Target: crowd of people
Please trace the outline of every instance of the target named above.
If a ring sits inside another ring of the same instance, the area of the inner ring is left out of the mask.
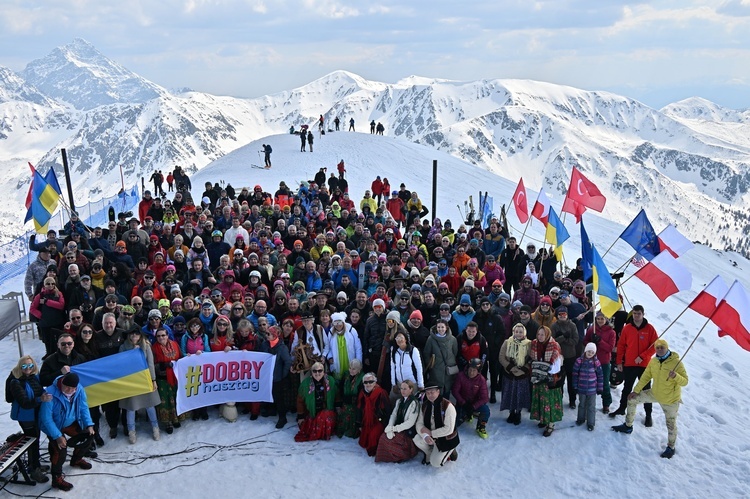
[[[674,454],[679,388],[688,383],[684,367],[645,318],[642,306],[620,311],[610,320],[593,307],[580,263],[565,276],[553,252],[530,241],[524,250],[498,219],[453,226],[450,220],[428,219],[418,195],[404,186],[390,192],[389,180],[378,178],[358,202],[352,200],[344,179],[342,161],[329,193],[325,169],[293,191],[284,181],[273,194],[258,185],[237,192],[209,183],[196,204],[190,191],[180,187],[171,198],[145,191],[136,216],[120,215],[106,226],[87,228],[73,212],[61,238],[52,230],[44,241],[30,240],[30,248],[39,254],[26,273],[25,290],[46,352],[41,367],[29,356],[22,358],[13,372],[15,416],[24,432],[38,437],[41,429],[49,438],[53,487],[70,489],[61,469],[66,436],[83,435],[69,464],[83,468],[92,466],[84,459],[105,443],[101,413],[105,415],[109,439],[117,438],[120,426],[131,443],[136,444],[136,411],[145,410],[154,440],[181,427],[186,419],[209,420],[207,407],[180,415],[176,414],[174,362],[182,357],[210,351],[242,350],[268,352],[277,357],[273,380],[273,403],[239,403],[238,408],[253,420],[261,416],[277,417],[277,428],[284,428],[293,413],[299,426],[295,441],[328,439],[334,436],[353,438],[377,461],[400,462],[421,454],[423,463],[438,467],[458,457],[459,425],[475,421],[476,436],[486,439],[490,410],[508,411],[507,424],[519,425],[526,410],[548,438],[562,419],[563,408],[578,409],[576,422],[594,430],[599,397],[603,414],[628,416],[615,431],[631,433],[638,403],[647,403],[645,425],[652,426],[651,402],[664,404],[670,436],[665,458]],[[151,393],[83,410],[87,400],[69,366],[136,348],[145,352],[154,387]],[[624,381],[620,405],[611,412],[610,378]],[[48,471],[38,463],[38,448],[29,461],[38,480]],[[65,408],[48,412],[53,403]]]

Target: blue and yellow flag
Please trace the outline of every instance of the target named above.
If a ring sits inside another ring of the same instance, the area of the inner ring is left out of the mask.
[[[44,179],[36,170],[34,174],[31,205],[30,209],[36,232],[41,234],[47,232],[50,219],[57,208],[58,202],[61,195],[61,191],[53,169],[50,170]]]
[[[581,238],[582,256],[581,263],[583,274],[583,280],[587,283],[592,276],[592,247],[583,223],[582,217],[581,215],[580,224]]]
[[[600,308],[606,317],[611,317],[621,308],[621,304],[617,290],[613,280],[602,259],[594,245],[591,245],[591,253],[592,261],[591,261],[593,276],[593,288],[599,297]]]
[[[570,237],[565,227],[552,207],[549,207],[548,222],[546,229],[545,238],[550,244],[555,245],[554,253],[556,256],[558,261],[562,261],[562,244]]]
[[[71,367],[71,371],[76,373],[79,377],[81,386],[85,389],[89,406],[94,407],[110,402],[150,392],[154,389],[147,362],[143,351],[139,349],[133,349],[128,351],[101,358]]]

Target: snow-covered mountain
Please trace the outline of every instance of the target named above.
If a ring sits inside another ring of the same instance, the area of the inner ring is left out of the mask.
[[[8,172],[0,182],[18,189],[17,199],[0,208],[0,216],[11,215],[25,197],[28,160],[43,170],[60,164],[59,148],[66,147],[72,167],[74,188],[82,199],[113,193],[120,185],[119,168],[122,164],[128,185],[157,169],[167,171],[178,164],[193,172],[252,140],[286,132],[291,125],[311,124],[322,114],[329,126],[337,115],[345,130],[353,117],[358,131],[368,133],[371,119],[385,124],[387,134],[432,147],[515,182],[520,176],[531,189],[545,188],[559,207],[575,164],[609,197],[605,215],[623,224],[644,205],[656,227],[672,221],[693,239],[748,253],[748,195],[750,184],[750,111],[728,110],[702,99],[688,99],[657,110],[623,96],[527,80],[445,81],[412,76],[393,84],[372,82],[345,71],[334,72],[297,89],[253,99],[221,97],[198,92],[172,93],[111,61],[86,42],[78,39],[37,61],[32,61],[20,75],[0,76],[0,164]]]

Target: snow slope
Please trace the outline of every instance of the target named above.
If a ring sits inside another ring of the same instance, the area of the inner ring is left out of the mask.
[[[250,422],[245,416],[232,425],[219,418],[213,409],[209,422],[187,422],[172,435],[163,434],[161,442],[151,442],[145,422],[139,421],[139,443],[130,446],[122,436],[107,442],[90,472],[72,471],[69,476],[79,497],[109,491],[111,497],[130,497],[147,487],[153,496],[198,497],[225,495],[248,494],[271,497],[303,497],[317,490],[317,494],[362,497],[406,496],[423,497],[573,497],[592,496],[643,497],[664,496],[666,489],[671,497],[746,497],[746,478],[750,470],[750,431],[745,419],[750,410],[750,353],[741,350],[730,338],[718,338],[714,327],[707,327],[684,360],[691,382],[683,391],[676,456],[671,461],[658,458],[666,443],[666,429],[660,408],[654,408],[655,427],[644,428],[641,408],[632,436],[611,433],[609,426],[623,421],[598,414],[594,433],[574,425],[575,413],[565,408],[564,419],[550,438],[544,438],[525,412],[521,426],[505,424],[506,412],[499,412],[494,404],[488,428],[490,440],[479,439],[471,427],[461,427],[460,460],[437,471],[420,466],[418,459],[402,465],[375,464],[353,440],[344,440],[299,444],[294,442],[295,427],[274,430],[275,418]],[[494,194],[496,206],[510,199],[516,184],[437,151],[402,139],[341,132],[316,139],[314,153],[300,153],[297,136],[277,135],[255,141],[207,166],[194,176],[195,195],[199,195],[206,180],[229,179],[235,188],[258,184],[273,192],[281,179],[289,183],[312,177],[321,165],[332,169],[342,157],[346,162],[352,195],[356,201],[377,174],[388,177],[394,187],[403,181],[430,206],[431,159],[439,160],[438,217],[460,220],[455,205],[480,188]],[[641,281],[632,278],[623,287],[631,304],[644,304],[647,318],[660,332],[679,315],[696,293],[718,273],[729,282],[737,278],[750,288],[750,261],[699,245],[680,260],[693,272],[693,288],[660,303]],[[624,227],[608,220],[614,209],[608,205],[601,217],[588,212],[583,218],[591,239],[603,253]],[[705,319],[687,310],[664,336],[674,351],[683,354]],[[611,271],[629,259],[634,251],[623,242],[618,242],[604,258]],[[6,373],[17,361],[17,347],[11,339],[5,339],[0,350],[0,365]],[[247,167],[257,162],[261,143],[273,144],[273,168],[267,171]],[[568,217],[567,226],[572,238],[565,246],[566,260],[572,263],[580,252],[578,229]],[[41,485],[31,488],[14,485],[9,488],[13,493],[64,496]],[[9,405],[1,406],[0,436],[17,431],[17,425],[8,419]],[[39,360],[43,349],[39,340],[23,339],[24,348]],[[526,237],[541,238],[539,223],[532,224]],[[518,237],[522,231],[512,210],[508,216]],[[19,280],[3,284],[1,291],[22,287]],[[558,209],[563,199],[553,197],[552,205]],[[613,399],[619,400],[619,390],[613,390]],[[658,232],[664,225],[653,221]]]

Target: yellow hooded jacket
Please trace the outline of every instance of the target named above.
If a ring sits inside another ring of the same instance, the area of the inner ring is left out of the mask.
[[[688,385],[688,377],[683,363],[680,363],[680,358],[678,354],[671,351],[669,357],[662,362],[655,356],[651,359],[639,381],[633,390],[635,393],[639,393],[651,380],[652,384],[651,392],[659,403],[667,405],[676,403],[681,401],[681,387]],[[667,376],[674,369],[676,374],[675,378],[671,379]]]

